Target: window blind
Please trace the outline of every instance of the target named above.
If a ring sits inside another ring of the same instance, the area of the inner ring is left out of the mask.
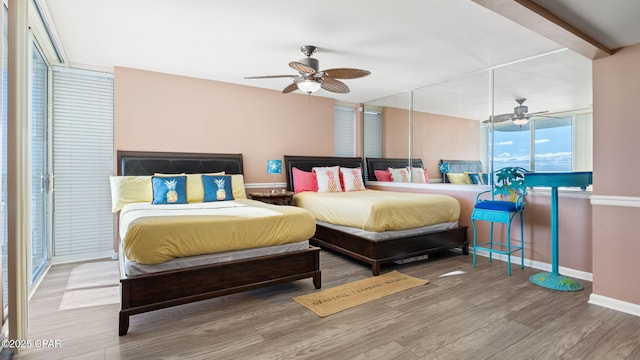
[[[355,120],[355,109],[347,107],[336,106],[334,109],[334,144],[335,156],[353,157],[356,155]]]
[[[592,111],[587,113],[581,113],[574,115],[572,124],[573,126],[573,137],[574,141],[573,146],[573,158],[572,171],[593,171],[593,115]]]
[[[363,128],[364,138],[363,142],[364,150],[364,158],[382,158],[382,113],[379,111],[373,111],[365,110],[363,120]],[[369,181],[368,173],[368,169],[365,169],[364,174],[365,180]]]
[[[52,142],[54,187],[53,196],[53,261],[58,262],[105,257],[113,255],[113,215],[111,211],[111,202],[109,176],[113,174],[113,75],[90,71],[53,67],[52,98],[53,135]]]
[[[382,113],[375,111],[364,111],[364,157],[371,157],[382,158]]]

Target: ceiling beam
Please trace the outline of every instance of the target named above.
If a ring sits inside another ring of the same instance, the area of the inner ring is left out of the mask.
[[[611,55],[613,51],[566,22],[543,7],[530,0],[472,0],[475,2],[495,12],[576,52],[588,58],[593,60]]]

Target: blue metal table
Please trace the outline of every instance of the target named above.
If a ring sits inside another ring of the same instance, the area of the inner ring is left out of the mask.
[[[576,291],[582,289],[582,285],[570,278],[560,275],[558,269],[559,265],[558,242],[558,187],[578,187],[585,189],[588,185],[592,184],[592,172],[555,172],[551,173],[537,172],[525,173],[524,182],[526,186],[531,187],[536,186],[551,187],[551,240],[552,244],[551,253],[551,259],[552,271],[535,274],[530,277],[530,281],[535,284],[549,289],[565,291]]]

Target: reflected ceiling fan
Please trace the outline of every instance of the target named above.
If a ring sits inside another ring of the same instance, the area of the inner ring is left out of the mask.
[[[547,111],[543,111],[532,113],[528,113],[528,106],[522,104],[526,101],[526,98],[518,98],[514,100],[520,105],[514,107],[514,113],[509,113],[497,115],[493,116],[493,122],[494,124],[503,122],[511,120],[515,125],[522,126],[527,124],[532,116],[538,116],[542,114],[549,112]],[[490,119],[483,121],[483,123],[491,123],[491,116]]]
[[[306,57],[299,60],[290,62],[288,65],[299,73],[296,75],[273,75],[245,77],[245,79],[287,78],[292,78],[294,82],[282,90],[283,93],[289,93],[298,90],[308,94],[315,92],[321,88],[328,91],[338,93],[347,93],[351,90],[345,83],[336,79],[353,79],[363,77],[369,75],[370,71],[350,68],[336,68],[319,71],[319,61],[311,56],[317,51],[317,47],[310,45],[304,45],[299,49]]]

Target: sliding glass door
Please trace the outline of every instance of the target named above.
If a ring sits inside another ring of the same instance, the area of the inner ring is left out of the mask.
[[[30,284],[34,282],[42,272],[49,260],[49,216],[48,147],[48,95],[48,66],[38,48],[33,42],[32,47],[31,80],[30,100],[31,114],[30,124],[31,154],[31,176],[30,180],[31,194],[31,249]],[[6,32],[3,46],[2,79],[2,139],[1,143],[2,193],[0,204],[2,247],[0,254],[2,255],[2,284],[4,305],[7,306],[7,249],[8,245],[7,228],[7,124],[8,120],[7,107],[7,65]]]
[[[49,229],[48,224],[49,215],[48,196],[49,192],[48,149],[48,108],[47,104],[48,82],[48,66],[39,50],[34,44],[32,48],[31,95],[31,190],[32,197],[31,214],[32,227],[31,238],[31,278],[32,282],[39,276],[46,265],[49,257],[48,248]]]

